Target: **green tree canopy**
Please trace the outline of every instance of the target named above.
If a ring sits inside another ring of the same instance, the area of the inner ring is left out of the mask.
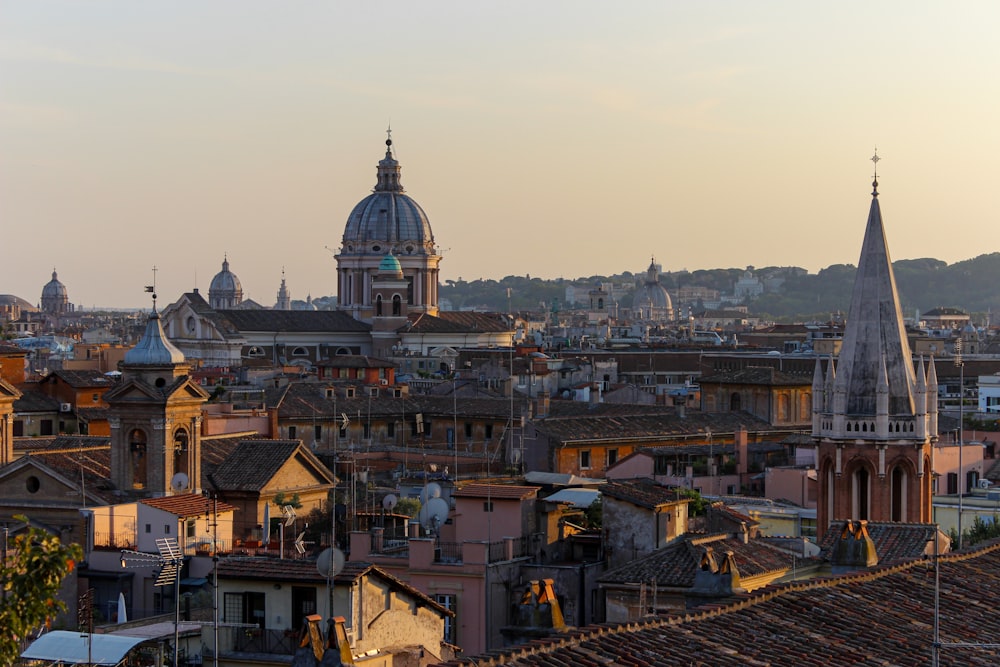
[[[0,664],[7,665],[14,664],[20,653],[21,642],[42,626],[50,623],[58,614],[66,609],[65,602],[56,598],[65,577],[74,569],[76,561],[82,559],[82,551],[77,544],[64,544],[56,537],[29,525],[26,530],[11,538],[0,569],[0,629]],[[27,522],[27,517],[17,516],[17,520]]]

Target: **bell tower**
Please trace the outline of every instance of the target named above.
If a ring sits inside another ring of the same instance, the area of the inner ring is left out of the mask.
[[[821,537],[832,521],[845,519],[927,523],[931,521],[932,476],[931,449],[937,438],[937,380],[933,357],[925,364],[922,358],[916,371],[906,335],[879,205],[876,172],[870,209],[840,355],[825,362],[818,358],[813,377],[813,436],[818,446],[819,499],[816,524]]]
[[[125,354],[121,384],[106,393],[111,429],[111,460],[112,480],[119,491],[132,497],[152,497],[200,491],[201,407],[208,397],[207,393],[188,376],[190,369],[181,352],[166,338],[155,305],[155,293],[154,304],[144,333],[135,347]]]

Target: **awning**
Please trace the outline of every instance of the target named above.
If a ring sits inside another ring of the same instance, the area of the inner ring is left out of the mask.
[[[126,637],[101,634],[89,635],[93,643],[88,654],[88,635],[69,631],[53,631],[45,634],[34,641],[21,655],[22,659],[42,660],[72,664],[89,664],[117,666],[135,646],[147,640],[146,638]]]

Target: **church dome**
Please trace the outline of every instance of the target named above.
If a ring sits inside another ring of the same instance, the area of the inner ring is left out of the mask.
[[[43,288],[42,293],[42,298],[63,298],[67,297],[67,290],[64,284],[59,281],[57,276],[57,272],[53,269],[52,278]]]
[[[387,139],[385,156],[377,165],[377,183],[372,192],[354,207],[348,218],[343,237],[342,252],[350,254],[381,254],[391,249],[400,255],[421,254],[434,254],[434,239],[427,216],[419,204],[406,194],[400,180],[401,167],[392,154],[392,139]]]
[[[124,366],[166,366],[184,363],[185,359],[183,353],[168,340],[163,330],[158,313],[154,310],[149,318],[145,332],[136,345],[124,355]]]
[[[666,288],[660,282],[655,260],[651,260],[644,283],[637,290],[633,303],[633,308],[637,310],[643,318],[651,320],[673,320],[673,310],[672,301]]]
[[[227,257],[224,258],[221,271],[214,276],[210,284],[209,293],[210,306],[215,309],[233,309],[243,301],[243,290],[239,279],[234,273],[230,271]]]

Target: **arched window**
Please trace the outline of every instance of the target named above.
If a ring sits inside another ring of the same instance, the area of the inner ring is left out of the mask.
[[[134,429],[130,433],[128,438],[132,472],[132,485],[133,489],[144,489],[147,483],[146,466],[147,440],[145,432],[139,429]]]
[[[778,397],[778,420],[784,422],[790,421],[791,417],[791,407],[790,398],[787,394],[783,394]]]
[[[392,315],[397,316],[401,315],[401,306],[402,300],[399,294],[394,294],[392,298]]]
[[[305,347],[299,346],[292,349],[292,356],[308,356],[308,351]]]
[[[264,357],[265,353],[263,348],[259,346],[252,346],[248,349],[247,356],[250,357],[255,358]]]
[[[380,294],[376,296],[375,309],[375,315],[379,317],[383,315],[383,304],[382,295]]]
[[[183,428],[177,428],[174,433],[174,451],[175,457],[174,468],[175,472],[181,472],[185,474],[189,474],[189,437],[187,431]]]

